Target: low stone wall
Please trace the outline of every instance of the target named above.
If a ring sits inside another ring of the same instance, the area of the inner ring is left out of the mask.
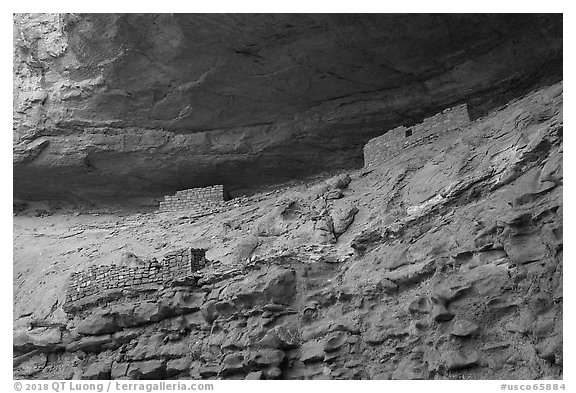
[[[254,202],[253,198],[244,197],[244,196],[224,201],[223,198],[223,185],[217,185],[212,187],[191,189],[178,191],[174,196],[166,196],[164,201],[160,202],[159,213],[176,212],[182,213],[191,218],[196,218],[212,214],[225,212],[243,206],[248,206]]]
[[[142,266],[132,267],[113,265],[94,266],[80,272],[76,272],[71,275],[64,305],[64,311],[71,312],[101,302],[105,302],[122,297],[129,297],[138,296],[142,293],[159,291],[163,287],[179,283],[187,283],[193,280],[192,274],[204,266],[207,262],[205,255],[206,250],[200,249],[187,248],[165,254],[161,262],[149,262]]]
[[[401,126],[391,130],[380,136],[369,141],[364,148],[364,166],[367,167],[377,165],[395,156],[404,149],[413,147],[428,142],[437,138],[449,131],[468,125],[470,121],[466,104],[447,109],[440,113],[426,119],[422,122],[411,127],[407,127]]]
[[[188,211],[190,216],[194,216],[210,214],[220,208],[224,202],[223,185],[215,185],[204,188],[196,188],[178,191],[175,195],[165,197],[164,201],[160,202],[159,212]]]

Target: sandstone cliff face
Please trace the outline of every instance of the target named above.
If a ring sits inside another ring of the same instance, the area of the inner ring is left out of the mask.
[[[89,15],[45,14],[14,16],[14,197],[28,199],[64,199],[81,201],[146,195],[157,196],[180,189],[222,183],[235,194],[267,184],[338,168],[361,167],[361,147],[370,138],[400,124],[410,124],[455,103],[469,102],[473,117],[482,114],[538,82],[561,77],[562,43],[562,16],[547,15],[329,15]]]
[[[15,376],[34,378],[136,379],[163,378],[283,379],[562,379],[562,357],[563,153],[562,87],[561,83],[532,93],[460,129],[402,150],[391,160],[329,180],[252,197],[247,205],[213,216],[191,221],[181,214],[109,216],[15,217]],[[206,247],[212,263],[198,271],[196,284],[165,287],[154,300],[113,302],[67,315],[62,310],[67,278],[71,272],[90,265],[114,262],[122,249],[130,249],[143,258],[160,257],[163,248]],[[45,253],[39,256],[30,250],[31,239]]]

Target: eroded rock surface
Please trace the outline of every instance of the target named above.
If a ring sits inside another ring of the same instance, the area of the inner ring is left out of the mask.
[[[184,282],[160,290],[157,299],[120,301],[66,315],[62,313],[63,292],[51,292],[81,260],[94,263],[108,254],[92,258],[81,250],[51,255],[64,234],[46,232],[36,238],[47,254],[23,273],[25,234],[15,238],[15,298],[14,375],[18,378],[87,378],[143,379],[174,378],[273,379],[546,379],[563,378],[562,337],[563,302],[562,285],[563,233],[562,229],[563,151],[562,84],[556,84],[527,95],[443,138],[402,150],[394,159],[374,168],[352,172],[338,199],[324,198],[335,183],[331,180],[259,196],[245,207],[187,222],[179,216],[137,215],[115,220],[112,228],[123,227],[116,244],[131,241],[145,244],[138,254],[144,259],[158,255],[156,226],[163,231],[162,240],[174,248],[182,243],[205,247],[211,262],[197,272],[195,284]],[[91,238],[74,226],[68,238],[86,248]],[[52,258],[58,258],[60,270],[45,274],[43,270]],[[26,217],[15,216],[15,225],[24,225]],[[55,220],[55,216],[28,219]]]

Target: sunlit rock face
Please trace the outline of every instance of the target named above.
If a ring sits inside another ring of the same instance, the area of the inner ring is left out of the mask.
[[[14,16],[14,197],[25,199],[59,199],[85,201],[160,195],[180,189],[223,183],[233,196],[262,186],[326,171],[362,166],[362,148],[367,140],[401,124],[412,124],[447,107],[466,102],[472,119],[540,84],[552,83],[562,78],[562,15],[329,15],[325,14],[211,15],[36,14]]]

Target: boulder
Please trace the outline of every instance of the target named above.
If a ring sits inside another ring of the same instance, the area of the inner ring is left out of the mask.
[[[104,334],[113,333],[120,329],[113,315],[106,311],[102,310],[98,310],[92,314],[78,323],[77,328],[78,333],[86,335],[100,335]]]
[[[110,375],[112,380],[121,379],[125,378],[129,367],[130,363],[127,362],[121,363],[114,362],[112,366]]]
[[[128,351],[128,356],[135,360],[144,360],[156,357],[159,355],[166,345],[165,339],[167,335],[163,332],[155,332],[150,336],[142,335],[137,341],[137,345]]]
[[[226,317],[230,316],[236,313],[236,308],[234,304],[234,303],[227,301],[222,301],[214,304],[215,309],[218,314],[223,316]]]
[[[257,368],[272,366],[272,365],[276,366],[282,363],[285,357],[285,353],[283,351],[274,349],[263,349],[256,352],[250,354],[248,358],[248,363],[250,366],[259,367]]]
[[[478,363],[478,354],[474,351],[470,353],[466,353],[461,350],[450,350],[442,352],[440,360],[442,365],[446,370],[451,371],[459,370],[476,366]]]
[[[444,304],[438,303],[436,304],[435,304],[433,309],[432,312],[433,319],[437,322],[447,322],[451,320],[455,317],[455,314],[447,309],[447,308]]]
[[[312,363],[322,361],[324,358],[324,346],[322,342],[317,340],[312,340],[314,341],[309,341],[303,344],[300,349],[301,352],[300,359],[303,363]]]
[[[451,334],[458,337],[467,337],[475,334],[479,331],[479,326],[473,322],[463,319],[454,321],[452,328]]]
[[[131,252],[124,252],[121,256],[119,264],[120,266],[133,267],[137,267],[144,266],[145,262],[140,258]]]
[[[173,297],[169,297],[168,302],[163,302],[168,308],[172,309],[172,314],[177,314],[190,313],[199,310],[204,300],[205,294],[201,292],[176,291]]]
[[[324,345],[324,351],[327,352],[333,352],[338,350],[346,341],[346,337],[344,334],[338,333],[333,335],[327,339]]]
[[[397,293],[398,289],[398,285],[391,281],[385,278],[381,278],[378,284],[379,287],[382,288],[382,291],[387,294],[391,295]]]
[[[244,355],[237,353],[233,353],[225,356],[221,364],[220,373],[224,376],[226,376],[242,372],[244,371]]]
[[[331,190],[326,192],[323,196],[324,199],[329,200],[334,200],[342,198],[344,196],[343,192],[339,189],[334,189],[336,190]]]
[[[324,182],[320,184],[311,188],[310,195],[313,200],[314,199],[324,196],[329,189],[329,185]]]
[[[138,337],[139,333],[137,330],[122,330],[124,331],[117,332],[113,334],[113,336],[114,340],[120,344],[125,344],[130,342],[134,339]]]
[[[347,174],[343,174],[334,177],[326,181],[326,182],[330,188],[331,189],[339,189],[341,190],[347,188],[349,184],[351,181],[351,177]]]
[[[201,306],[200,311],[202,316],[206,322],[210,325],[212,324],[217,317],[217,312],[215,306],[216,302],[214,301],[209,301],[205,303],[205,304]]]
[[[170,316],[174,315],[174,311],[163,302],[143,302],[134,309],[134,319],[135,323],[141,324],[157,322],[166,318]]]
[[[162,347],[161,345],[161,349],[160,356],[171,359],[175,358],[179,358],[187,355],[191,352],[187,342],[182,340],[175,342],[171,342],[165,343]]]
[[[143,325],[149,322],[140,315],[135,315],[134,310],[138,304],[132,303],[121,304],[123,303],[114,305],[110,309],[110,314],[114,316],[115,323],[121,328],[134,327]]]
[[[110,379],[111,373],[111,365],[107,363],[97,362],[89,365],[89,366],[82,374],[82,379],[89,380],[106,380]]]
[[[168,361],[166,365],[166,373],[167,377],[171,377],[183,373],[188,372],[192,363],[192,359],[189,357],[184,357],[180,358],[174,359]]]
[[[232,283],[225,288],[222,293],[223,297],[231,299],[237,310],[246,309],[265,304],[272,303],[287,305],[292,303],[296,294],[296,273],[294,269],[288,269],[276,266],[272,266],[259,275],[255,274],[247,277],[243,280]]]
[[[312,235],[312,238],[315,243],[322,244],[330,244],[335,242],[333,221],[330,216],[323,215],[314,221],[314,231]]]
[[[165,375],[166,367],[165,363],[160,360],[148,360],[150,361],[136,362],[132,362],[128,368],[126,376],[127,375],[129,379],[148,380],[154,380],[163,379]]]
[[[280,368],[275,366],[273,366],[263,370],[263,374],[266,380],[273,380],[280,379],[282,375],[282,372]]]
[[[203,378],[208,378],[216,376],[220,371],[221,368],[219,366],[211,365],[203,365],[199,367],[199,375]]]
[[[337,238],[343,234],[353,222],[355,216],[359,211],[357,207],[348,205],[348,206],[341,207],[331,213],[333,224],[333,231],[336,238]]]
[[[417,314],[426,313],[430,312],[432,308],[432,304],[428,299],[427,297],[423,296],[422,296],[417,299],[413,301],[409,304],[408,309],[411,314]]]
[[[245,380],[259,380],[263,379],[263,372],[261,371],[253,371],[255,372],[251,372],[246,375]]]
[[[385,278],[397,284],[399,288],[406,288],[419,283],[433,275],[436,270],[436,263],[434,259],[430,259],[403,266],[385,274]]]

